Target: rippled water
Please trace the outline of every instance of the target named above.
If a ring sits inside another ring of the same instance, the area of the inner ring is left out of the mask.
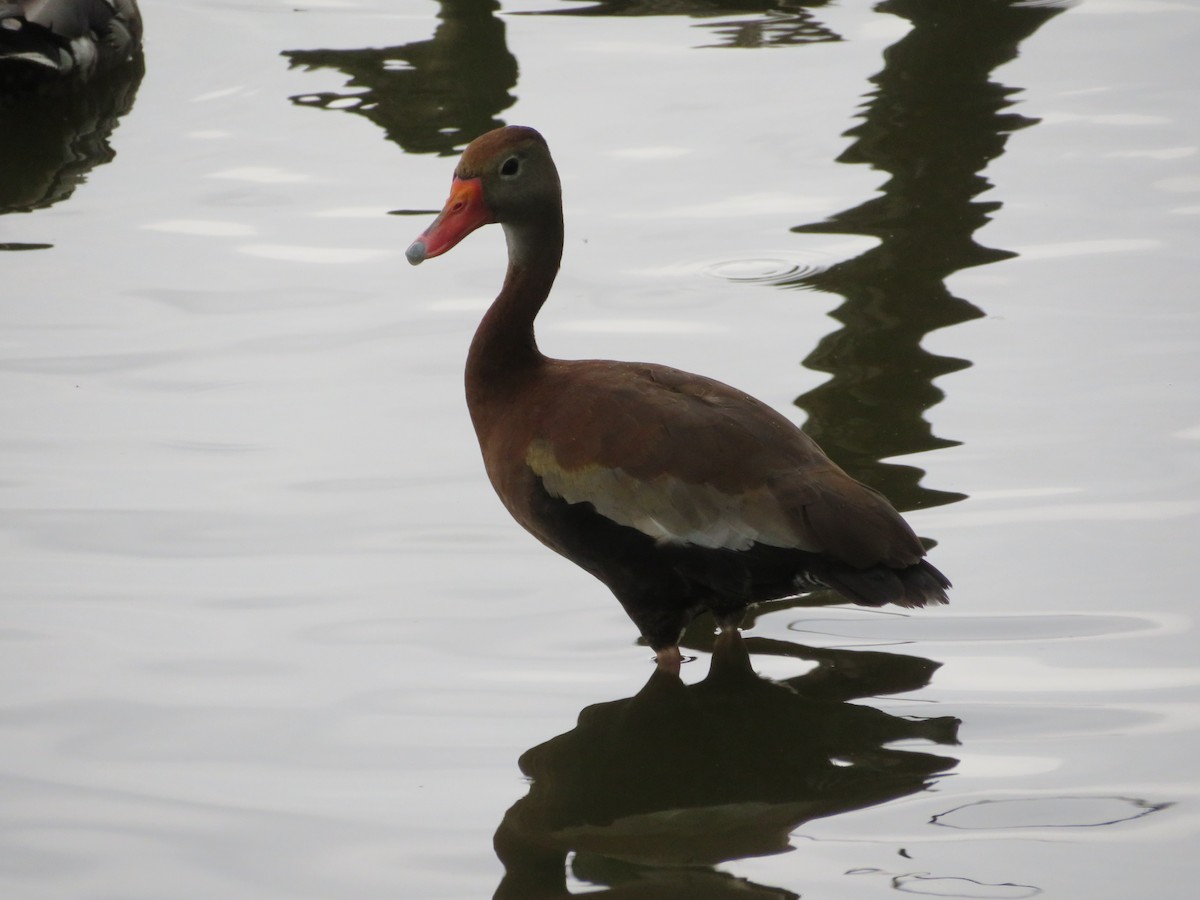
[[[1200,354],[1193,245],[1200,208],[1193,53],[1200,7],[1188,0],[810,2],[805,4],[605,2],[204,3],[146,0],[146,68],[83,95],[0,109],[0,566],[0,893],[7,897],[558,897],[588,889],[622,897],[1188,897],[1195,891],[1200,689],[1190,552],[1200,516]],[[547,135],[563,173],[568,233],[563,272],[538,333],[554,355],[651,359],[729,380],[792,414],[850,471],[884,491],[936,545],[931,558],[955,580],[951,607],[913,612],[826,606],[821,596],[756,609],[742,643],[714,645],[709,622],[689,629],[683,685],[658,678],[607,591],[514,527],[486,485],[461,395],[461,368],[472,327],[499,284],[504,242],[486,231],[417,270],[401,254],[445,197],[455,154],[472,136],[501,123],[533,124]]]

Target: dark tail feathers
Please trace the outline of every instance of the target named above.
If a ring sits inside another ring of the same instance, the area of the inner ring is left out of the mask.
[[[915,564],[902,569],[893,569],[882,565],[862,570],[831,566],[812,573],[816,578],[854,603],[875,607],[891,604],[911,608],[949,603],[946,591],[952,584],[943,574],[923,558]]]

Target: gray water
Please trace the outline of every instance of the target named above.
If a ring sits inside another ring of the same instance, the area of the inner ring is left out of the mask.
[[[16,898],[542,898],[596,890],[618,897],[1189,897],[1196,891],[1200,726],[1193,550],[1200,531],[1200,339],[1194,242],[1200,214],[1199,4],[1190,0],[1086,0],[1078,4],[944,0],[786,4],[679,2],[318,2],[146,0],[145,73],[67,110],[0,124],[11,152],[0,181],[0,561],[0,896]],[[456,155],[474,135],[502,123],[532,124],[546,134],[563,175],[568,235],[563,271],[538,333],[550,354],[656,360],[735,383],[794,417],[855,475],[881,488],[935,546],[930,558],[955,581],[951,607],[914,612],[784,603],[759,608],[738,647],[713,649],[709,622],[689,630],[682,687],[651,678],[650,655],[607,590],[512,525],[486,483],[462,399],[461,366],[474,324],[500,284],[504,240],[486,229],[445,257],[411,270],[402,251],[444,201]]]

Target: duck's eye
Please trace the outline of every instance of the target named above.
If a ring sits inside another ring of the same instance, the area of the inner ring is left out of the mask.
[[[514,177],[520,172],[520,158],[513,156],[504,161],[500,169],[500,173],[503,177],[510,178]]]

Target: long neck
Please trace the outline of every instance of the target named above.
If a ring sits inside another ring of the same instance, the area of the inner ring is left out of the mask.
[[[473,415],[491,398],[505,392],[539,366],[544,359],[537,347],[534,332],[534,319],[548,296],[560,263],[563,246],[563,228],[561,210],[556,215],[541,217],[533,224],[504,224],[509,258],[507,273],[501,291],[481,321],[470,347],[466,369],[467,400]]]

